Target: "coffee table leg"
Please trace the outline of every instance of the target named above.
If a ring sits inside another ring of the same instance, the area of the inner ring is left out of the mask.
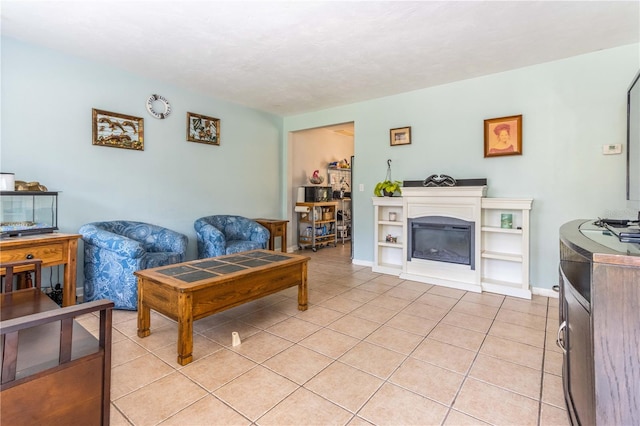
[[[193,358],[192,352],[193,350],[193,325],[192,302],[192,298],[191,293],[180,293],[178,300],[178,353],[177,362],[181,365],[185,365],[191,362]]]
[[[144,304],[144,281],[142,278],[138,278],[138,326],[137,335],[142,338],[150,335],[150,308]]]
[[[308,263],[304,262],[301,267],[301,273],[300,282],[298,286],[298,309],[301,311],[306,311],[308,308],[308,298],[307,275],[307,264]]]

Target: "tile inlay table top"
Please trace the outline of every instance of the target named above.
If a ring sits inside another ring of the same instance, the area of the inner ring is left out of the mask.
[[[256,250],[212,258],[196,260],[134,272],[138,279],[138,337],[147,337],[150,333],[150,310],[152,309],[178,321],[178,356],[177,360],[180,365],[186,365],[193,360],[193,322],[208,316],[296,285],[298,286],[298,309],[303,311],[307,309],[307,269],[308,257],[294,254],[281,253],[265,250]]]

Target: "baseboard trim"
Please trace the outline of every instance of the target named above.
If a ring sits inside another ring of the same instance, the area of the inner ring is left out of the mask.
[[[537,295],[543,296],[551,298],[559,298],[559,293],[552,289],[548,288],[533,287],[531,288],[532,294]]]
[[[531,287],[531,295],[537,295],[552,298],[559,298],[559,293],[551,288]],[[365,260],[357,259],[352,259],[352,264],[360,266],[370,267],[373,268],[373,262]]]

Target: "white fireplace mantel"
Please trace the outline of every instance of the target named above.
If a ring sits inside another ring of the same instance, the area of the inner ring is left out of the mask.
[[[422,198],[427,197],[476,197],[480,198],[486,196],[487,186],[470,186],[448,187],[402,187],[403,200],[414,197],[418,197]]]
[[[373,271],[395,275],[405,279],[475,292],[486,291],[531,299],[529,279],[529,213],[533,199],[512,199],[486,198],[487,186],[461,186],[457,187],[402,187],[402,197],[373,197],[375,217],[375,246]],[[413,258],[409,255],[409,220],[426,216],[438,216],[454,218],[474,223],[474,269],[468,265]],[[504,228],[500,222],[505,213],[513,220],[512,227]]]
[[[487,186],[461,186],[459,187],[403,187],[403,202],[404,220],[428,216],[438,216],[455,218],[474,223],[474,269],[469,265],[464,265],[428,260],[412,258],[408,252],[408,243],[411,231],[405,226],[403,242],[405,241],[401,278],[476,292],[482,292],[480,266],[481,256],[481,200],[486,194]]]

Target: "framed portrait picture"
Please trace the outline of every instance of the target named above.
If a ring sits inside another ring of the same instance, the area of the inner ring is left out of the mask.
[[[411,144],[411,127],[404,127],[402,128],[396,128],[390,130],[390,144],[391,146]]]
[[[513,116],[489,119],[484,121],[484,158],[491,157],[513,155],[522,155],[522,115]]]
[[[92,109],[92,144],[96,145],[128,149],[137,150],[144,150],[144,119],[139,117],[132,116],[96,109]]]
[[[215,118],[189,112],[187,112],[187,141],[216,145],[220,145],[220,119]]]

